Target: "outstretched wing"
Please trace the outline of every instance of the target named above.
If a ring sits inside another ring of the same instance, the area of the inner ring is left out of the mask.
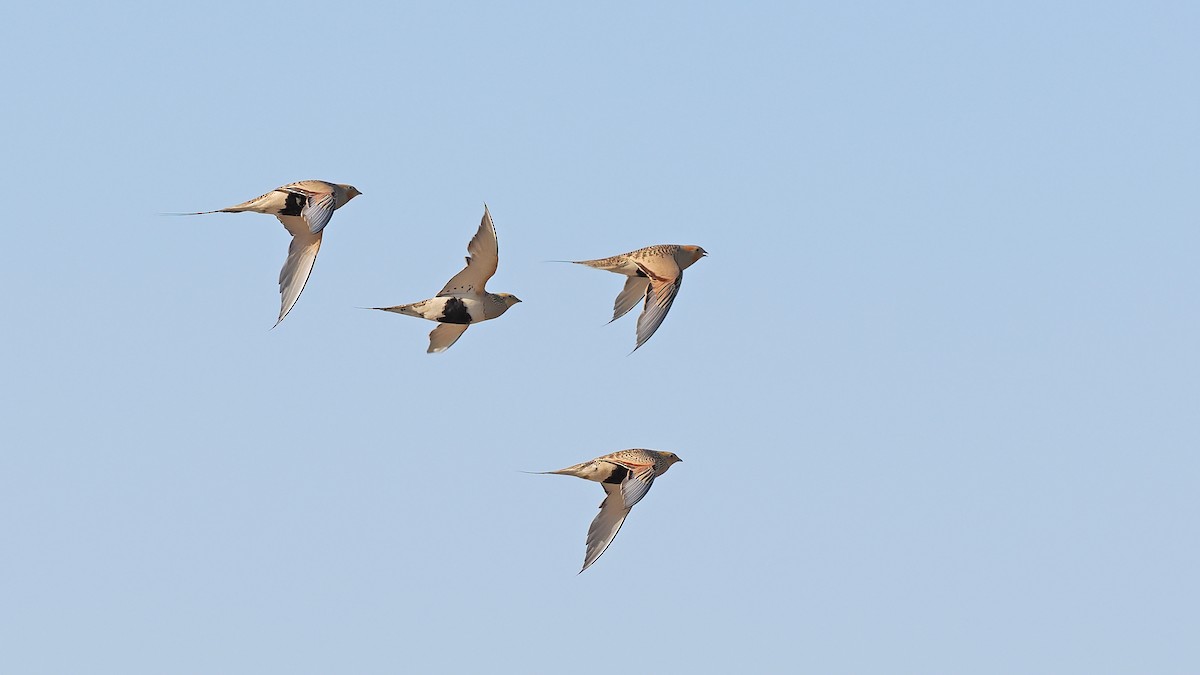
[[[639,465],[617,462],[628,470],[626,478],[619,483],[601,483],[608,495],[600,506],[600,512],[589,526],[584,563],[581,573],[600,557],[615,538],[633,506],[643,498],[653,484],[654,476],[653,465]]]
[[[620,486],[612,484],[602,484],[608,495],[600,506],[600,512],[592,522],[588,530],[585,558],[581,573],[594,563],[605,551],[614,539],[621,528],[630,510],[625,504],[621,494]]]
[[[300,216],[277,216],[293,234],[288,255],[279,277],[279,285],[281,296],[281,309],[276,325],[283,320],[293,307],[305,286],[313,268],[322,240],[322,233],[309,233]]]
[[[655,260],[652,265],[639,261],[639,267],[649,278],[649,289],[645,297],[644,309],[638,320],[636,349],[643,345],[656,331],[662,323],[674,301],[682,282],[682,272],[672,258],[661,258]]]
[[[429,334],[430,343],[426,353],[436,353],[444,351],[453,345],[461,336],[466,331],[470,324],[456,324],[444,323],[439,325]]]
[[[626,314],[641,300],[646,296],[649,286],[649,279],[641,276],[632,276],[627,279],[622,291],[618,296],[614,304],[614,314],[610,323]]]
[[[498,265],[498,245],[494,225],[489,212],[485,204],[485,211],[479,229],[468,245],[467,266],[450,280],[438,295],[443,296],[463,293],[468,291],[485,292],[485,284],[496,272]]]

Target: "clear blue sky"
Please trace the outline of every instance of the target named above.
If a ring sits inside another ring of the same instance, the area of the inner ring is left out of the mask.
[[[215,3],[122,5],[17,3],[0,26],[4,97],[0,171],[7,187],[0,364],[0,672],[15,674],[510,673],[1200,673],[1200,232],[1196,194],[1200,173],[1200,11],[1195,3],[427,3]],[[307,291],[279,329],[276,281],[288,235],[272,217],[244,214],[176,220],[157,213],[216,209],[308,177],[355,184],[365,194],[335,214]],[[424,354],[429,322],[356,308],[429,298],[459,267],[486,200],[499,230],[501,266],[491,285],[526,301],[435,357]],[[634,316],[606,326],[620,277],[545,260],[605,256],[660,242],[706,247],[660,332],[633,356]],[[569,477],[525,475],[633,446],[675,451],[685,460],[659,481],[598,564],[576,576],[601,488]]]

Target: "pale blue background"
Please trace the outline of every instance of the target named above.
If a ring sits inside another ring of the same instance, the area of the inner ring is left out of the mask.
[[[429,3],[174,4],[28,3],[7,8],[0,30],[3,91],[3,450],[0,454],[0,672],[80,674],[804,672],[819,673],[1200,673],[1200,356],[1200,220],[1200,10],[1195,3]],[[365,193],[334,216],[311,282],[289,318],[272,332],[287,234],[272,217],[244,214],[173,220],[160,212],[217,209],[307,177],[353,183]],[[500,320],[472,328],[449,353],[426,356],[428,322],[355,308],[425,299],[459,269],[486,200],[498,226],[502,262],[491,287],[525,299]],[[668,241],[705,246],[662,330],[632,357],[635,317],[605,327],[621,278],[544,260],[597,257]],[[608,554],[579,577],[585,532],[603,492],[569,477],[525,475],[634,445],[676,451],[684,458],[637,508]]]

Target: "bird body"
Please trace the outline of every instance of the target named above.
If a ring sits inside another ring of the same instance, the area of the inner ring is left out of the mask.
[[[444,323],[461,324],[470,324],[496,318],[505,312],[509,306],[499,294],[487,293],[478,298],[473,295],[461,296],[441,296],[413,303],[386,308],[384,310]]]
[[[636,349],[641,347],[654,333],[662,323],[674,301],[682,282],[682,272],[707,254],[702,247],[690,245],[665,244],[647,247],[615,256],[593,260],[571,261],[575,263],[624,275],[627,279],[624,287],[614,302],[613,321],[628,313],[639,301],[643,301],[643,311],[638,320]]]
[[[555,471],[543,472],[547,474],[568,475],[600,483],[606,492],[606,497],[600,506],[600,512],[590,525],[587,538],[583,572],[601,556],[614,539],[632,508],[645,496],[656,478],[662,475],[675,463],[682,461],[675,453],[643,449],[627,449],[608,454],[591,460]]]
[[[485,204],[485,211],[479,229],[468,246],[467,266],[452,278],[435,298],[396,306],[371,308],[435,321],[441,324],[431,332],[428,353],[437,353],[447,349],[473,324],[499,317],[520,300],[509,293],[491,293],[486,290],[486,283],[495,273],[498,267],[498,245],[493,221]]]
[[[214,211],[183,214],[178,215],[202,215],[216,213],[252,212],[275,215],[293,237],[286,260],[279,277],[281,308],[276,325],[290,312],[307,282],[322,242],[323,231],[330,221],[333,212],[361,193],[354,186],[317,180],[305,180],[283,186],[243,203]]]

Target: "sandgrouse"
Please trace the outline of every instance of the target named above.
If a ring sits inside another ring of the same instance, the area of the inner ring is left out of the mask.
[[[453,345],[470,325],[499,317],[520,300],[512,294],[487,292],[485,285],[498,269],[498,245],[493,222],[486,205],[479,229],[469,244],[466,267],[452,278],[434,298],[404,305],[371,308],[437,321],[440,325],[430,333],[427,353],[441,352]]]
[[[279,276],[279,285],[281,296],[281,309],[275,326],[279,324],[294,306],[309,277],[322,241],[323,231],[335,210],[362,193],[353,186],[317,180],[306,180],[285,185],[249,201],[215,211],[183,214],[177,215],[200,215],[216,213],[252,212],[275,215],[292,235],[288,256]]]
[[[648,247],[603,259],[576,261],[571,262],[628,276],[623,289],[615,300],[612,322],[625,314],[637,304],[639,300],[644,300],[643,310],[638,320],[635,352],[651,337],[662,323],[674,301],[682,282],[682,272],[708,253],[700,246],[667,244]]]
[[[633,506],[643,498],[657,477],[665,473],[674,463],[682,461],[675,453],[643,449],[625,449],[556,471],[542,472],[548,474],[569,475],[601,483],[607,495],[600,507],[600,512],[590,525],[587,537],[585,559],[581,573],[596,561],[604,552],[614,539]]]

